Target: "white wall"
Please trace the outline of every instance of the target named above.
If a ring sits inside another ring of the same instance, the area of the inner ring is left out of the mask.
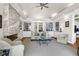
[[[64,13],[56,19],[54,19],[60,22],[60,27],[62,28],[62,32],[65,34],[68,34],[68,41],[67,39],[68,43],[74,44],[76,40],[76,34],[74,32],[74,24],[75,26],[74,14],[75,12],[74,11],[69,13]],[[68,21],[69,21],[69,27],[65,27],[65,22]],[[57,32],[56,31],[56,33],[57,33]],[[58,32],[58,34],[59,34],[59,33]]]
[[[1,5],[0,3],[0,15],[2,15],[2,28],[0,30],[0,38],[5,37],[3,36],[14,34],[19,32],[19,16],[17,12],[14,8],[10,7],[8,3],[4,4],[6,3],[2,3]],[[10,8],[10,9],[9,10],[9,8]]]
[[[4,9],[6,9],[6,6],[4,5],[8,5],[3,3],[1,4],[0,5],[0,15],[2,15],[2,28],[0,28],[0,38],[3,38],[3,21],[5,17],[3,16],[5,16]]]
[[[0,29],[0,39],[4,38],[3,37],[3,31],[4,30]]]
[[[18,33],[19,31],[19,23],[20,19],[19,21],[19,15],[17,11],[10,5],[8,5],[7,9],[8,7],[7,13],[8,17],[4,19],[8,19],[6,20],[4,20],[4,35],[7,36]]]

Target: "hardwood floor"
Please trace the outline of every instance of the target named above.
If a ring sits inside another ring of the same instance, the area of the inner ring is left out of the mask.
[[[38,43],[38,42],[33,41],[32,43],[30,40],[29,45],[29,47],[26,43],[25,45],[24,56],[77,56],[77,52],[76,48],[73,48],[68,45],[61,44],[56,41],[57,40],[52,40],[49,45],[42,44],[41,47]]]

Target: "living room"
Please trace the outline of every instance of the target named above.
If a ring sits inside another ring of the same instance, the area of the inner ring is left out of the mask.
[[[0,50],[1,52],[5,50],[6,50],[11,53],[9,55],[6,53],[2,56],[10,56],[8,55],[13,56],[77,56],[77,49],[79,45],[78,46],[79,40],[78,41],[79,37],[79,23],[78,25],[79,17],[79,3],[3,3],[1,4],[0,5],[0,36]],[[78,43],[75,42],[77,41]],[[59,53],[61,54],[58,54]]]

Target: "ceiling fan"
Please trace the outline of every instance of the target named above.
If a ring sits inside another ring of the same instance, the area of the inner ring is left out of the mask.
[[[40,7],[42,11],[43,9],[44,8],[50,8],[46,5],[49,3],[40,3],[40,6],[36,6],[36,7]]]

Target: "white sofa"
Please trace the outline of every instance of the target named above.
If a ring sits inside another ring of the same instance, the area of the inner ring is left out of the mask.
[[[8,55],[13,56],[23,56],[24,50],[24,45],[20,42],[22,41],[12,41],[7,38],[3,38],[5,39],[0,39],[0,49],[10,49],[10,54]]]

